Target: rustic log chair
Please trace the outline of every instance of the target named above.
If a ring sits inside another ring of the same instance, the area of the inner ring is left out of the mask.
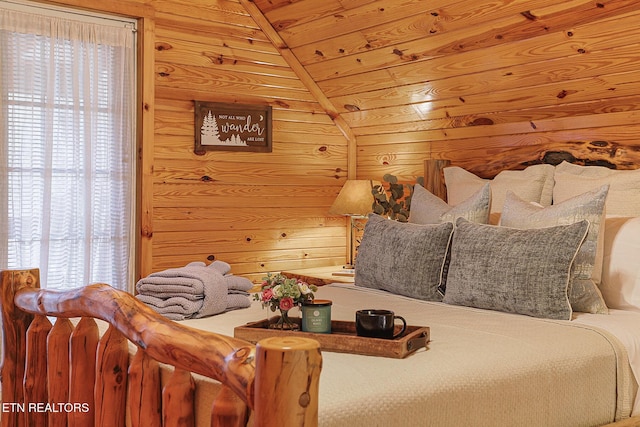
[[[211,410],[210,419],[213,426],[245,426],[252,410],[251,422],[256,426],[316,426],[318,417],[318,386],[322,360],[318,342],[296,337],[265,339],[254,345],[242,340],[189,328],[162,317],[130,295],[104,284],[96,284],[64,292],[40,290],[39,269],[7,270],[1,272],[2,303],[3,360],[1,371],[3,405],[2,426],[125,426],[194,426],[194,382],[191,371],[219,381],[222,385]],[[172,365],[173,373],[163,388],[160,384],[160,364]],[[94,318],[102,319],[110,325],[101,337]],[[129,340],[138,350],[130,359]],[[52,327],[47,315],[57,318]],[[75,326],[68,318],[81,318]]]

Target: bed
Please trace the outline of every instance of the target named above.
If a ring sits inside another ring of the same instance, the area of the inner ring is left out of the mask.
[[[640,308],[635,309],[639,291],[632,287],[603,287],[602,293],[610,305],[607,314],[569,311],[570,319],[538,317],[538,311],[524,315],[509,311],[510,305],[494,309],[475,307],[468,301],[433,301],[411,295],[412,289],[376,287],[376,276],[369,280],[362,268],[381,263],[379,254],[364,247],[358,256],[356,285],[336,284],[321,287],[315,297],[332,300],[333,320],[353,320],[357,308],[386,308],[404,316],[410,325],[429,326],[431,341],[423,348],[402,359],[320,351],[316,342],[289,336],[256,345],[232,338],[234,327],[265,318],[269,314],[256,302],[250,308],[201,319],[172,322],[160,317],[130,296],[102,285],[64,294],[38,291],[38,270],[4,271],[2,277],[3,350],[2,391],[3,403],[87,402],[86,395],[94,396],[92,404],[76,409],[22,411],[20,406],[3,405],[2,426],[22,425],[28,417],[32,425],[41,425],[44,416],[57,420],[58,425],[84,425],[81,417],[92,417],[98,425],[205,425],[317,425],[326,426],[417,425],[452,426],[561,426],[640,425],[640,409],[637,378],[640,371]],[[603,237],[603,278],[627,271],[616,263],[618,258],[634,248]],[[447,162],[427,161],[425,187],[446,199],[442,168]],[[460,268],[460,257],[451,255],[447,268],[454,279],[443,292],[455,295],[465,277]],[[622,237],[637,223],[622,216],[611,216],[602,226]],[[91,351],[81,348],[78,354],[97,354],[97,359],[70,358],[77,374],[66,374],[68,356],[60,348],[74,349],[79,342],[90,345]],[[75,326],[63,320],[52,328],[45,317],[82,318]],[[36,356],[45,354],[50,341],[48,370]],[[69,347],[53,344],[60,331],[63,344],[78,335]],[[587,223],[571,228],[576,237],[589,228]],[[86,316],[102,319],[96,326],[86,327]],[[478,228],[458,220],[461,233]],[[70,377],[69,387],[61,386],[55,376]],[[553,315],[566,316],[565,306],[555,310]],[[95,381],[87,386],[88,372],[95,372]],[[49,377],[49,390],[36,378]],[[496,174],[485,174],[477,179],[490,179]],[[94,359],[96,370],[86,370]],[[531,165],[519,164],[521,170]]]

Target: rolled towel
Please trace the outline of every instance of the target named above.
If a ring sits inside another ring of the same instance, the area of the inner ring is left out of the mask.
[[[165,315],[173,320],[183,320],[189,318],[201,318],[221,313],[228,310],[249,307],[251,302],[247,291],[253,287],[253,283],[249,279],[229,274],[230,265],[222,261],[215,261],[208,266],[201,262],[191,262],[184,267],[165,270],[152,274],[140,280],[136,285],[138,293],[137,297],[159,313]]]
[[[244,295],[238,294],[229,294],[227,301],[227,306],[226,310],[229,311],[238,309],[247,308],[251,306],[251,301],[248,294]]]
[[[181,297],[173,297],[165,299],[159,298],[152,296],[139,294],[135,297],[143,302],[155,311],[172,320],[184,320],[192,317],[194,313],[198,312],[202,306],[202,300],[196,301],[188,300]]]
[[[204,283],[198,281],[190,278],[176,277],[148,277],[139,281],[135,287],[139,295],[151,295],[160,298],[169,298],[173,296],[179,296],[193,300],[202,300],[204,297]]]
[[[139,280],[136,285],[136,290],[140,293],[153,294],[157,292],[172,293],[179,295],[186,294],[199,295],[203,295],[205,283],[209,280],[214,280],[213,277],[221,275],[217,271],[203,266],[190,265],[183,267],[169,269],[153,273],[146,277]]]
[[[223,275],[226,275],[230,273],[231,267],[228,263],[227,263],[223,261],[218,260],[211,262],[208,267],[214,269]]]
[[[246,292],[253,288],[253,284],[248,278],[238,276],[228,275],[226,278],[227,287],[230,293],[234,291],[239,291]]]
[[[226,284],[226,277],[216,271],[215,276],[217,280],[207,282],[204,291],[204,297],[202,307],[192,315],[192,318],[199,318],[206,317],[224,312],[226,310],[228,298],[228,292]]]

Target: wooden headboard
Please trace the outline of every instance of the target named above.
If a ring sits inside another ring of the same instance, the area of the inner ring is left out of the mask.
[[[564,161],[575,164],[587,166],[602,166],[614,169],[640,169],[640,146],[621,146],[615,142],[599,141],[592,141],[587,143],[580,142],[574,143],[568,141],[561,151],[557,146],[552,147],[542,146],[517,146],[499,150],[485,152],[486,158],[474,157],[473,152],[464,153],[464,149],[446,154],[451,154],[450,158],[434,159],[428,159],[424,161],[424,168],[425,188],[446,201],[446,188],[442,170],[446,167],[454,165],[461,167],[482,178],[491,179],[504,170],[522,170],[529,166],[537,164],[546,164],[557,165]]]

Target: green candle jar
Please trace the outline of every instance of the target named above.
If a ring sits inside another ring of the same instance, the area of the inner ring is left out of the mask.
[[[302,305],[302,319],[301,324],[303,332],[324,333],[331,333],[331,309],[332,301],[316,299]]]

